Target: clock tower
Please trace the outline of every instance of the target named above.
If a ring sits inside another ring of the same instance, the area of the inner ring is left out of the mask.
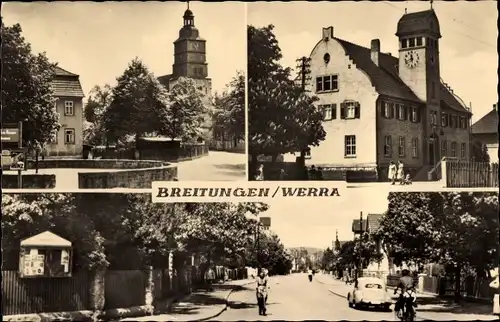
[[[174,43],[174,53],[173,78],[184,77],[195,79],[206,79],[208,76],[208,65],[206,61],[206,42],[204,39],[200,38],[198,29],[194,26],[194,17],[193,13],[189,8],[189,2],[188,7],[183,16],[183,26],[179,32],[179,38]]]
[[[421,111],[424,131],[426,137],[424,141],[428,146],[428,150],[424,149],[427,161],[429,165],[434,165],[440,160],[439,151],[439,134],[441,131],[441,113],[440,102],[441,84],[439,58],[439,39],[441,38],[439,21],[432,7],[430,10],[406,14],[398,22],[396,35],[399,39],[399,58],[398,71],[401,79],[415,94],[425,104],[425,109]]]

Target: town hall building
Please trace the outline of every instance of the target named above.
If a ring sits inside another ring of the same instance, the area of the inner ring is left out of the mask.
[[[433,9],[425,11],[405,14],[398,22],[396,35],[399,43],[399,56],[395,57],[381,51],[381,43],[379,39],[372,40],[369,48],[335,37],[334,27],[323,28],[322,37],[310,54],[310,82],[305,86],[308,91],[319,98],[318,105],[324,113],[323,126],[326,132],[326,138],[319,146],[311,147],[305,164],[328,169],[356,169],[372,171],[377,170],[379,180],[386,180],[390,161],[402,161],[406,170],[416,179],[427,180],[428,172],[437,166],[443,157],[469,159],[471,113],[464,103],[440,77],[440,59],[439,52],[441,36],[439,22]]]

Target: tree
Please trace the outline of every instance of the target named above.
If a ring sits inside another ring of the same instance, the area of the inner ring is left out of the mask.
[[[166,112],[170,104],[168,93],[164,87],[139,59],[135,58],[121,76],[117,78],[117,84],[112,90],[111,94],[113,98],[108,109],[106,109],[103,118],[107,136],[110,140],[117,141],[128,136],[134,136],[136,141],[142,135],[149,133],[154,133],[162,130]]]
[[[172,140],[178,138],[184,141],[196,141],[202,134],[202,128],[206,120],[208,109],[204,101],[203,93],[197,89],[195,81],[188,78],[181,77],[175,83],[168,94],[169,100],[169,104],[162,114],[160,134],[170,137]]]
[[[44,145],[54,137],[60,127],[58,114],[54,108],[55,101],[51,84],[55,76],[56,64],[50,63],[45,53],[33,54],[31,46],[22,35],[22,28],[18,23],[10,27],[5,26],[2,21],[2,93],[1,97],[2,109],[2,123],[14,123],[23,122],[23,139],[24,145],[38,153]]]
[[[113,101],[112,92],[112,87],[107,84],[102,87],[97,85],[91,90],[86,104],[84,110],[84,117],[86,122],[84,125],[84,142],[93,145],[103,145],[105,142],[105,131],[103,119],[105,112],[109,107]]]
[[[323,114],[314,104],[319,98],[304,92],[301,87],[296,85],[291,78],[290,68],[284,68],[278,63],[282,56],[277,40],[273,32],[273,25],[261,28],[248,27],[248,94],[249,152],[252,157],[252,164],[255,164],[257,156],[261,154],[271,155],[274,162],[279,154],[290,153],[300,151],[309,146],[317,146],[324,139],[326,134],[322,126]]]
[[[420,265],[430,263],[438,263],[454,269],[456,285],[456,296],[460,297],[460,277],[462,270],[471,268],[479,275],[497,266],[498,250],[498,194],[488,193],[445,192],[447,193],[389,193],[389,208],[382,220],[378,235],[383,239],[386,250],[394,260],[395,264],[407,263]]]
[[[261,232],[258,237],[258,240],[255,240],[247,245],[246,252],[247,265],[254,267],[263,267],[269,270],[270,275],[287,275],[292,268],[292,256],[286,251],[284,246],[277,235],[272,233]]]
[[[234,138],[240,140],[245,139],[245,77],[242,72],[238,72],[237,76],[230,83],[227,90],[220,95],[216,95],[214,98],[214,103],[215,107],[214,112],[214,129],[219,133],[226,135],[223,139]]]
[[[21,240],[36,234],[49,230],[62,237],[72,241],[74,246],[75,266],[90,269],[97,267],[106,267],[109,263],[106,258],[104,247],[105,240],[95,226],[91,218],[87,217],[85,213],[75,211],[74,194],[4,194],[2,198],[2,247],[4,252],[3,263],[13,267],[12,262],[17,262]]]
[[[475,139],[472,143],[472,157],[473,161],[480,162],[490,162],[490,157],[488,153],[488,150],[486,145]]]
[[[334,251],[330,248],[328,247],[324,252],[322,258],[321,268],[326,271],[331,271],[334,263],[335,256]]]

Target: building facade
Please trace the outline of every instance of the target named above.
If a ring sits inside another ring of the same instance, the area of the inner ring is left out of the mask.
[[[390,161],[402,161],[413,177],[427,178],[427,174],[444,156],[462,159],[469,159],[470,133],[470,112],[463,102],[440,77],[439,45],[441,36],[439,22],[433,9],[426,11],[406,14],[399,20],[396,34],[399,44],[399,57],[381,51],[380,39],[371,40],[370,47],[364,47],[335,37],[333,27],[323,28],[322,37],[310,54],[310,81],[306,85],[306,90],[319,98],[318,104],[324,115],[323,125],[327,138],[316,147],[311,147],[306,164],[324,168],[347,168],[377,169],[379,179],[386,179]]]
[[[165,75],[158,77],[159,82],[170,89],[175,85],[179,78],[183,77],[192,79],[196,84],[198,90],[204,94],[205,103],[209,108],[209,113],[206,118],[203,128],[203,139],[210,139],[213,137],[212,130],[212,121],[211,117],[212,105],[212,83],[210,78],[208,78],[208,64],[206,60],[206,40],[200,37],[199,30],[195,27],[194,20],[194,14],[188,7],[183,16],[183,25],[179,32],[179,37],[174,43],[174,62],[172,68],[172,74]]]
[[[84,95],[78,75],[65,70],[57,66],[55,72],[55,77],[52,83],[56,100],[55,104],[55,108],[59,116],[60,129],[54,138],[46,145],[44,154],[48,156],[80,156],[83,152],[83,99]]]
[[[491,162],[497,163],[499,162],[498,147],[499,143],[498,128],[498,104],[494,104],[492,110],[472,125],[471,130],[474,139],[478,141],[482,144],[487,147],[487,151]]]

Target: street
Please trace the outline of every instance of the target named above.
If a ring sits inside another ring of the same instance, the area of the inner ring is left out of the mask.
[[[338,281],[329,276],[317,274],[312,283],[308,281],[306,274],[294,274],[286,276],[271,277],[268,305],[268,315],[264,317],[258,315],[258,310],[256,306],[255,290],[253,285],[246,285],[243,290],[234,292],[229,299],[229,308],[212,321],[261,320],[347,320],[356,321],[365,320],[378,321],[382,320],[391,321],[397,321],[394,312],[385,312],[377,310],[358,310],[349,308],[345,298],[350,286],[346,286],[343,282]],[[425,304],[417,307],[417,320],[433,320],[437,321],[452,320],[496,320],[495,316],[491,315],[491,306],[487,313],[488,308],[476,303],[471,308],[456,308],[442,304]],[[427,303],[432,302],[426,298],[421,300]]]
[[[233,153],[221,151],[210,151],[208,156],[193,160],[174,163],[178,168],[178,181],[229,181],[246,180],[246,165],[247,159],[246,154],[240,153]]]

